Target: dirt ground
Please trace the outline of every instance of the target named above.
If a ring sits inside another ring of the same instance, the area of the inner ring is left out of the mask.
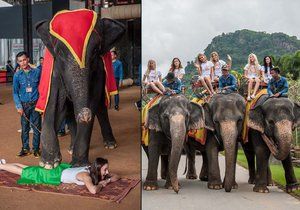
[[[133,103],[138,100],[140,96],[140,91],[139,87],[131,87],[121,91],[120,96],[120,112],[113,109],[109,110],[110,121],[118,144],[118,148],[114,150],[106,150],[103,146],[101,133],[99,125],[96,120],[90,146],[90,161],[99,156],[109,159],[110,164],[110,170],[114,173],[118,173],[121,177],[136,178],[140,178],[140,138],[139,125],[140,121],[139,114]],[[15,189],[11,189],[0,187],[0,209],[41,209],[45,210],[50,209],[126,209],[140,209],[140,183],[119,204],[98,199],[88,198],[75,196],[23,191]],[[12,87],[0,85],[0,102],[5,104],[0,106],[0,158],[4,158],[9,162],[17,162],[29,165],[38,165],[38,160],[33,155],[17,159],[16,155],[21,148],[21,143],[20,134],[16,131],[21,128],[20,121],[20,116],[17,114],[12,97]],[[59,140],[63,161],[68,162],[71,160],[71,156],[66,152],[70,142],[70,135],[58,138]],[[32,134],[30,139],[32,140]]]

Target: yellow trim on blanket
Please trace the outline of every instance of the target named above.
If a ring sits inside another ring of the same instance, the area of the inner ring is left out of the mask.
[[[75,52],[72,47],[65,39],[55,32],[52,28],[52,22],[55,18],[57,16],[64,13],[68,13],[76,11],[90,11],[92,10],[83,9],[80,9],[76,10],[72,10],[74,11],[67,10],[63,10],[55,14],[55,15],[50,22],[50,27],[49,25],[50,30],[50,34],[51,34],[64,43],[70,51],[78,63],[81,69],[85,67],[85,63],[86,49],[89,39],[96,22],[97,18],[97,12],[96,14],[93,10],[93,18],[92,23],[85,38],[82,54],[82,60],[80,60],[80,59]]]

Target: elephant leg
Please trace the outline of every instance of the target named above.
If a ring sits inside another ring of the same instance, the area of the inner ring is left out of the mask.
[[[156,131],[149,130],[149,140],[150,138],[148,149],[149,153],[148,166],[148,170],[146,179],[143,186],[144,190],[157,190],[158,188],[157,179],[157,175],[158,165],[160,153],[160,142],[162,139],[161,134],[158,132],[154,132]]]
[[[113,149],[117,147],[117,144],[114,136],[112,130],[109,119],[108,114],[107,108],[103,101],[103,104],[96,113],[97,117],[99,123],[101,128],[101,132],[103,137],[103,141],[106,149]]]
[[[71,164],[74,167],[85,166],[90,164],[89,159],[88,161],[90,142],[94,120],[95,115],[92,115],[91,120],[90,122],[86,123],[78,123],[77,126],[77,130],[74,145]]]
[[[272,178],[272,174],[270,169],[270,165],[268,163],[268,167],[267,171],[268,169],[267,174],[268,182],[268,186],[275,186],[275,184]]]
[[[67,101],[67,107],[68,107],[66,116],[66,120],[68,123],[68,127],[70,131],[71,139],[70,145],[68,151],[71,155],[73,153],[73,149],[74,147],[75,141],[77,130],[77,125],[74,113],[73,104],[71,102]]]
[[[298,182],[297,184],[297,179],[296,179],[292,163],[291,159],[291,155],[289,154],[286,159],[285,159],[282,161],[283,167],[285,171],[286,186],[286,190],[288,193],[296,190],[300,189],[300,186]]]
[[[187,142],[185,143],[185,147],[187,162],[188,162],[187,166],[187,170],[186,179],[197,179],[197,176],[195,166],[195,148],[193,144],[191,143],[195,140],[191,138],[188,138]]]
[[[61,113],[59,109],[60,106],[58,98],[58,90],[57,88],[58,86],[55,80],[55,78],[53,78],[51,88],[52,86],[48,102],[47,108],[44,114],[44,119],[42,124],[41,141],[41,159],[39,165],[47,169],[51,169],[56,166],[60,163],[61,159],[60,149],[58,141],[56,129],[57,125],[57,119],[58,117]]]
[[[216,189],[218,190],[222,188],[222,183],[221,179],[220,172],[218,157],[218,146],[216,141],[208,131],[208,138],[206,142],[206,147],[208,163],[208,188],[211,189]]]
[[[270,152],[266,144],[264,143],[259,134],[253,134],[257,137],[253,139],[255,147],[255,151],[257,164],[257,169],[256,174],[255,185],[253,189],[253,191],[263,193],[268,193],[269,191],[268,187],[267,189],[268,181],[268,165],[270,154]]]
[[[254,184],[255,182],[255,154],[253,150],[253,146],[251,142],[248,142],[245,144],[242,143],[242,147],[244,151],[244,153],[246,157],[248,165],[249,175],[248,183],[250,184]]]
[[[203,163],[202,164],[201,173],[200,171],[199,179],[202,181],[208,181],[208,161],[207,154],[205,150],[201,151]]]
[[[161,155],[161,177],[162,179],[166,179],[168,175],[168,164],[169,160],[168,159],[168,155]]]

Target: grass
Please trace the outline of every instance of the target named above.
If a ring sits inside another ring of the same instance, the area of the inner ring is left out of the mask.
[[[270,166],[273,181],[282,188],[284,188],[286,184],[284,173],[284,170],[282,165],[278,165],[272,164]],[[238,150],[237,163],[240,165],[245,168],[248,168],[248,165],[247,160],[242,149],[240,149]],[[300,179],[300,168],[296,167],[294,167],[294,169],[295,175],[299,183]],[[297,190],[292,193],[290,193],[298,198],[300,198],[300,190]]]

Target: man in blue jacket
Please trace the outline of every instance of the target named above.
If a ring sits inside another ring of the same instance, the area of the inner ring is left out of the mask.
[[[237,91],[237,81],[235,77],[231,74],[229,73],[229,69],[227,65],[226,64],[222,66],[222,75],[219,79],[219,91],[222,93],[230,93],[236,91]]]
[[[169,96],[172,95],[179,94],[181,91],[182,84],[180,80],[177,78],[176,78],[174,73],[173,72],[169,72],[166,77],[166,79],[163,83],[164,88],[165,86],[165,90],[164,94]]]
[[[269,97],[287,97],[288,89],[288,83],[286,78],[281,76],[280,75],[280,69],[277,67],[275,67],[270,70],[270,73],[272,77],[272,78],[268,84],[268,91]]]
[[[13,97],[17,111],[21,116],[21,121],[22,131],[21,135],[22,143],[22,147],[21,151],[16,156],[23,157],[31,154],[29,144],[29,136],[30,124],[32,125],[34,133],[33,136],[33,153],[36,158],[40,157],[40,152],[39,148],[40,142],[41,118],[41,114],[35,111],[35,106],[39,96],[38,89],[40,79],[41,71],[39,68],[34,69],[29,66],[29,60],[28,56],[26,52],[21,52],[17,54],[16,59],[20,66],[20,70],[14,74],[13,83]]]
[[[117,58],[118,55],[116,51],[111,51],[112,62],[114,71],[114,75],[118,92],[119,92],[119,88],[122,84],[123,76],[123,67],[122,62],[118,59]],[[114,96],[115,106],[115,110],[119,110],[119,93]]]

